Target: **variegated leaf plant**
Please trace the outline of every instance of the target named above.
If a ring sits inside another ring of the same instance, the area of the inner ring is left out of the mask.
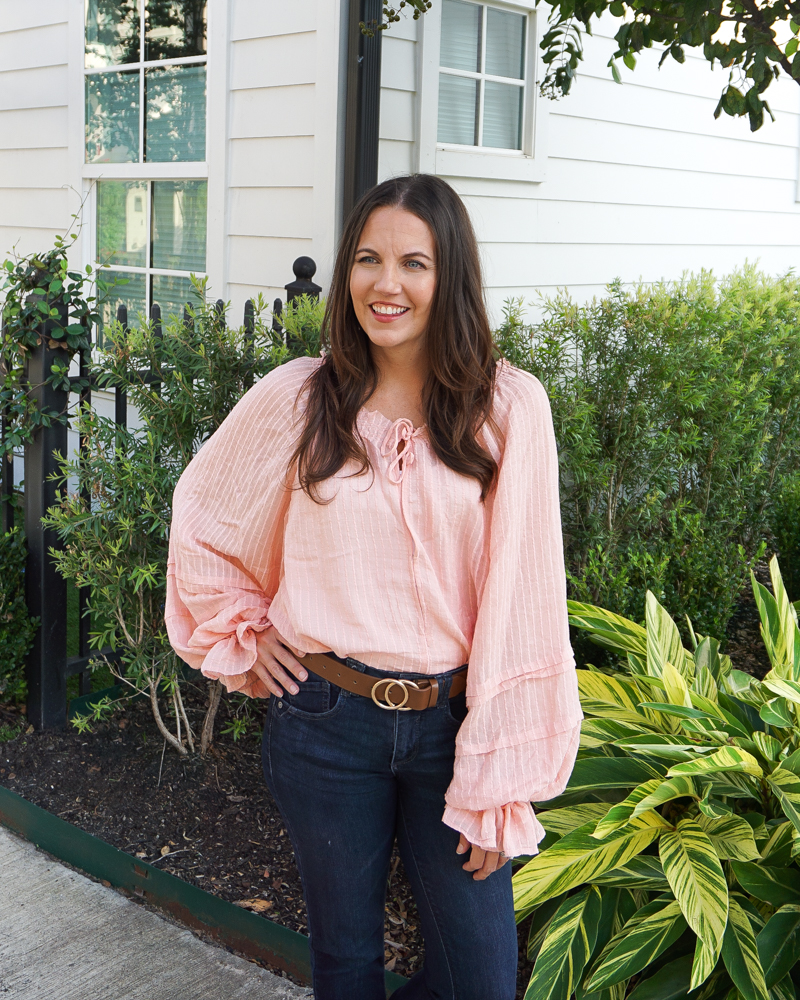
[[[796,611],[785,591],[776,559],[771,560],[772,593],[752,578],[771,670],[763,681],[734,669],[714,638],[691,635],[693,650],[685,649],[675,624],[651,593],[647,595],[646,628],[597,607],[570,602],[570,621],[619,658],[615,669],[589,667],[577,671],[584,717],[578,761],[564,795],[541,806],[539,817],[547,833],[541,852],[516,871],[513,882],[518,922],[531,918],[528,955],[535,963],[525,1000],[797,1000],[794,981],[800,982],[800,641]]]

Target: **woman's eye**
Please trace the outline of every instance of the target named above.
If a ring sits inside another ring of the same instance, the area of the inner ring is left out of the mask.
[[[369,263],[376,263],[376,258],[369,256],[364,257],[360,258],[355,261],[360,264]]]
[[[409,267],[416,269],[424,269],[424,264],[420,261],[412,260],[407,262]]]

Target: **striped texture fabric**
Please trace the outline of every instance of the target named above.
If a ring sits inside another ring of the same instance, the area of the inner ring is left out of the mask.
[[[434,454],[425,430],[363,408],[356,422],[373,469],[358,477],[349,465],[322,485],[326,505],[312,502],[297,486],[296,473],[287,469],[303,417],[302,384],[321,362],[304,357],[277,368],[250,390],[191,462],[175,489],[165,618],[172,645],[184,661],[232,689],[259,698],[269,694],[251,670],[257,656],[256,635],[272,625],[300,652],[334,651],[387,671],[444,672],[469,661],[467,717],[459,732],[454,777],[447,794],[443,820],[481,848],[532,855],[544,833],[529,802],[559,795],[567,782],[577,750],[581,714],[568,631],[555,441],[547,396],[537,379],[504,363],[499,367],[493,414],[497,429],[484,428],[484,442],[500,465],[499,485],[483,505],[478,482],[449,470]]]

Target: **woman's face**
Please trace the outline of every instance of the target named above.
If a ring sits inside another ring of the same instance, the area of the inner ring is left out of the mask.
[[[350,292],[358,321],[374,346],[381,349],[422,347],[436,284],[435,250],[434,237],[428,225],[415,215],[401,208],[383,207],[374,210],[369,217],[359,240],[350,278]]]

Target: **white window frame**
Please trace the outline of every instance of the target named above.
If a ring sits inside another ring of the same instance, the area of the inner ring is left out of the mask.
[[[209,278],[209,294],[227,299],[228,268],[225,203],[228,167],[229,107],[228,89],[231,0],[207,0],[207,51],[205,57],[188,57],[184,59],[160,61],[154,65],[206,61],[206,161],[142,162],[138,162],[89,164],[85,162],[85,72],[84,63],[85,33],[84,14],[85,0],[69,0],[68,41],[68,78],[69,138],[68,147],[70,186],[84,200],[82,237],[70,255],[70,263],[74,268],[94,264],[96,252],[96,183],[97,179],[139,181],[207,179],[208,183],[206,273]],[[129,64],[132,69],[141,64]]]
[[[527,18],[526,37],[526,69],[521,150],[506,150],[493,147],[456,145],[438,142],[438,117],[442,4],[437,4],[423,17],[418,87],[418,134],[417,138],[418,170],[446,176],[480,178],[540,183],[544,180],[547,158],[547,125],[548,113],[545,101],[540,98],[536,81],[539,67],[538,50],[537,10],[530,3],[517,0],[469,0],[490,7],[524,14]],[[455,71],[454,75],[475,76]]]

